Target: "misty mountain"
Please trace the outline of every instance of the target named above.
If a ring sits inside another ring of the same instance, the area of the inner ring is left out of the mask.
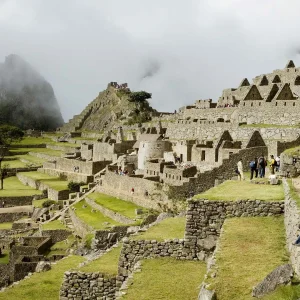
[[[18,126],[23,129],[49,130],[53,130],[62,125],[63,123],[63,119],[52,86],[35,70],[25,61],[19,56],[13,54],[8,56],[7,56],[4,63],[0,64],[0,124],[9,124]]]

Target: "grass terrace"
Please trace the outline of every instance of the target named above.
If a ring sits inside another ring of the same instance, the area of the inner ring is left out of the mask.
[[[123,298],[125,300],[139,299],[148,300],[156,299],[165,300],[193,300],[198,298],[199,288],[206,272],[206,263],[199,261],[183,261],[172,258],[158,258],[156,259],[150,259],[142,261],[142,272],[134,273],[133,278],[133,283],[129,287],[127,293]]]
[[[48,223],[43,224],[42,226],[42,230],[53,230],[62,229],[66,229],[65,225],[58,220],[53,220],[55,221],[52,221]]]
[[[249,200],[277,201],[284,200],[284,193],[282,184],[280,185],[254,184],[249,181],[234,181],[229,180],[203,193],[194,196],[194,199],[222,200],[226,201]]]
[[[19,196],[30,196],[34,195],[41,194],[41,191],[36,190],[31,187],[23,185],[18,179],[18,178],[14,176],[4,179],[4,189],[0,191],[0,197]]]
[[[290,148],[285,150],[284,153],[290,155],[299,155],[300,153],[300,146],[292,148]]]
[[[58,191],[67,190],[68,190],[68,183],[66,180],[62,180],[58,177],[51,176],[47,174],[39,172],[25,172],[27,173],[22,173],[22,175],[41,182]]]
[[[136,236],[132,236],[133,241],[134,240],[152,240],[163,241],[167,239],[183,239],[185,230],[186,218],[184,217],[176,217],[172,218],[168,218],[164,220],[156,225],[149,228],[147,231],[140,234]]]
[[[61,157],[61,156],[63,153],[63,151],[50,149],[46,148],[14,148],[9,150],[12,155],[25,152],[27,153],[31,152],[34,153],[38,153],[45,154],[50,156]]]
[[[253,287],[263,280],[266,276],[277,267],[288,262],[288,254],[285,247],[285,234],[283,217],[254,217],[250,218],[237,218],[227,219],[223,226],[224,231],[220,238],[220,249],[216,256],[216,263],[218,268],[217,275],[214,279],[210,279],[212,282],[212,288],[216,288],[216,291],[218,299],[227,300],[254,299],[251,295]]]
[[[25,168],[29,166],[27,164],[20,161],[21,160],[15,159],[17,160],[8,161],[4,161],[3,165],[8,165],[8,168],[12,169],[19,168]]]
[[[1,255],[0,253],[0,264],[8,264],[9,262],[9,252],[7,251],[3,251]]]
[[[49,300],[58,299],[60,287],[63,279],[64,272],[77,267],[79,263],[83,262],[84,258],[80,256],[69,256],[71,257],[58,261],[56,265],[52,265],[52,269],[46,272],[38,273],[34,273],[29,279],[20,281],[19,285],[6,289],[5,291],[0,293],[0,300],[15,300],[19,299],[26,300]]]
[[[126,201],[107,195],[99,193],[92,193],[87,197],[93,200],[98,204],[108,209],[125,216],[132,219],[136,218],[135,208],[136,209],[142,209],[146,211],[147,210],[131,202]]]
[[[12,228],[12,224],[14,223],[8,222],[6,223],[0,223],[0,230],[7,229],[11,229]]]
[[[80,268],[79,271],[88,273],[93,272],[100,272],[109,275],[117,275],[118,273],[118,263],[120,254],[122,247],[122,245],[118,245],[120,246],[114,248],[110,251],[106,253],[102,256],[99,258]]]
[[[50,250],[45,254],[49,257],[53,255],[67,255],[67,250],[69,250],[76,240],[74,236],[71,234],[66,240],[58,242],[51,246]]]
[[[50,138],[44,137],[25,137],[25,138],[18,142],[13,143],[12,145],[15,146],[22,145],[20,146],[35,145],[39,145],[53,142]]]
[[[78,218],[79,218],[85,223],[89,226],[93,227],[95,229],[107,229],[115,225],[123,225],[120,223],[116,222],[116,221],[109,218],[102,214],[101,212],[97,211],[92,212],[92,207],[88,205],[85,201],[81,201],[74,205],[75,209],[76,208],[75,212]],[[109,223],[107,224],[104,223]]]

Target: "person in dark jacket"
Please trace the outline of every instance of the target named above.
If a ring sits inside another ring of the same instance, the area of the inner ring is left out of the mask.
[[[255,178],[259,177],[258,176],[258,159],[256,156],[254,160],[250,162],[250,170],[251,174],[250,176],[250,180],[254,179],[253,178],[254,172],[255,174]]]

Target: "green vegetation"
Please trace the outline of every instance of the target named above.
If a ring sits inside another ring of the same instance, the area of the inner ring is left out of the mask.
[[[23,173],[23,175],[30,178],[43,183],[54,189],[58,191],[67,190],[68,190],[68,182],[57,177],[51,176],[47,174],[39,172],[25,172],[27,173]]]
[[[274,292],[262,298],[264,300],[298,300],[300,297],[300,285],[290,285],[288,286],[281,286],[277,288]]]
[[[294,201],[295,200],[296,202],[298,207],[300,208],[300,198],[299,191],[297,191],[297,190],[293,184],[292,179],[288,179],[287,181],[290,189],[290,194]]]
[[[39,145],[53,142],[50,138],[44,137],[25,137],[23,140],[16,142],[13,143],[13,145],[20,145],[24,146],[31,145]]]
[[[18,179],[18,178],[14,176],[4,179],[4,189],[0,191],[0,197],[19,196],[30,196],[34,195],[41,194],[41,191],[39,191],[28,186],[23,185]]]
[[[196,261],[182,261],[171,258],[162,258],[158,259],[154,259],[144,260],[142,263],[142,272],[134,273],[133,280],[133,284],[129,286],[127,293],[124,297],[124,300],[138,299],[149,300],[155,299],[168,300],[170,299],[175,300],[192,300],[197,299],[199,292],[199,288],[206,272],[206,265],[204,262]]]
[[[9,252],[4,251],[4,252],[1,253],[3,254],[0,254],[0,264],[8,264],[9,262]]]
[[[118,263],[122,245],[118,245],[120,246],[114,248],[110,251],[104,254],[104,255],[97,259],[84,266],[79,269],[80,271],[89,273],[90,272],[100,272],[109,275],[117,275],[118,271]]]
[[[8,222],[6,223],[0,223],[0,230],[5,229],[11,229],[12,227],[12,223]]]
[[[46,200],[42,203],[42,207],[45,208],[49,207],[54,204],[57,204],[57,201],[48,199]]]
[[[76,182],[70,181],[68,184],[68,188],[70,191],[71,192],[78,192],[80,191],[80,187],[85,185],[85,183],[83,182],[78,183]]]
[[[40,200],[33,200],[32,204],[33,204],[34,207],[38,208],[42,208],[43,207],[43,203],[48,200],[50,199],[42,199]]]
[[[43,224],[42,227],[43,230],[51,230],[62,229],[66,229],[65,225],[58,220],[53,220],[55,221],[52,221],[48,223]]]
[[[60,157],[61,157],[62,153],[63,153],[62,151],[45,148],[12,148],[14,149],[10,149],[10,153],[14,155],[16,153],[28,153],[30,152],[35,153],[39,153],[51,156]]]
[[[56,255],[66,255],[68,250],[70,249],[76,240],[74,236],[72,234],[65,240],[61,241],[54,244],[46,254],[46,256],[51,257],[49,256]]]
[[[218,299],[227,300],[253,299],[251,295],[252,289],[255,285],[262,281],[264,277],[280,265],[288,262],[288,256],[285,247],[285,239],[284,222],[283,217],[254,217],[252,218],[237,218],[227,219],[222,227],[224,231],[220,238],[220,249],[216,256],[218,269],[216,278],[212,280],[212,288],[216,288]]]
[[[152,98],[152,94],[144,91],[140,91],[136,92],[131,92],[129,95],[129,101],[132,102],[143,102],[147,100],[147,99],[151,99]]]
[[[246,127],[263,128],[298,128],[300,127],[300,123],[299,125],[287,125],[271,124],[265,124],[262,123],[258,124],[241,124],[240,127]]]
[[[95,229],[105,229],[109,228],[114,225],[123,225],[105,216],[101,213],[98,211],[93,211],[92,213],[92,208],[85,201],[81,201],[74,205],[75,209],[76,208],[75,212],[78,218],[79,218],[85,223],[89,226],[93,227]],[[107,223],[109,224],[104,224]]]
[[[19,299],[26,300],[50,300],[57,299],[59,294],[60,287],[63,279],[64,272],[77,267],[79,263],[84,261],[84,257],[74,256],[69,257],[60,261],[55,265],[53,265],[51,270],[46,272],[40,273],[34,273],[29,279],[21,281],[18,285],[8,289],[1,293],[0,294],[0,300],[8,300],[6,299],[15,300]]]
[[[144,209],[144,208],[134,204],[134,203],[126,201],[107,195],[99,193],[92,193],[87,197],[93,200],[98,204],[104,207],[129,218],[134,219],[136,218],[135,209]]]
[[[247,199],[252,200],[277,201],[284,200],[284,193],[282,185],[272,185],[258,184],[254,184],[249,181],[231,181],[229,180],[205,192],[195,196],[194,199],[202,199],[200,198],[211,200],[222,200],[226,201],[247,200]]]
[[[40,166],[40,165],[44,165],[43,164],[46,160],[36,157],[32,156],[28,154],[24,154],[26,155],[19,155],[15,156],[16,158],[20,160],[23,159],[29,162],[28,163],[28,164],[32,164]]]
[[[9,165],[6,167],[10,169],[19,168],[23,168],[27,167],[27,165],[19,160],[14,160],[10,161],[5,161],[5,164]]]
[[[292,148],[290,148],[285,150],[284,153],[292,156],[293,155],[299,155],[300,153],[300,146]]]
[[[168,218],[164,220],[158,224],[149,228],[147,231],[136,236],[133,236],[132,239],[137,240],[152,240],[163,241],[167,239],[183,239],[184,237],[185,226],[186,222],[186,218],[184,217],[176,217],[174,218]]]

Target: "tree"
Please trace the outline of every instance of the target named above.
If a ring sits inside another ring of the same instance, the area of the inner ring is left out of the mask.
[[[0,128],[0,184],[0,189],[1,191],[4,187],[3,185],[4,179],[7,174],[8,165],[6,164],[2,166],[2,163],[4,159],[4,156],[8,154],[9,149],[12,143],[15,142],[22,140],[24,133],[22,130],[17,127],[8,125],[1,125]]]
[[[129,101],[132,102],[143,102],[148,99],[151,99],[152,95],[153,94],[144,91],[140,91],[138,92],[132,92],[129,97]]]

